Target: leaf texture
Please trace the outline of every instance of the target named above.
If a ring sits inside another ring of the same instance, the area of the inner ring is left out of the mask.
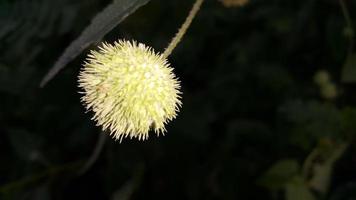
[[[103,39],[101,38],[116,26],[128,16],[138,9],[140,7],[146,4],[150,0],[116,0],[109,5],[93,19],[91,23],[82,33],[82,34],[67,47],[64,52],[59,58],[54,65],[50,70],[45,76],[42,81],[40,85],[42,87],[44,86],[61,70],[71,61],[81,53],[85,49],[91,44]]]

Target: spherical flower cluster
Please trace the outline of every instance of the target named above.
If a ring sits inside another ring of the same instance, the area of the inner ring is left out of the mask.
[[[218,0],[226,7],[235,7],[242,6],[246,5],[249,1],[250,0]]]
[[[83,95],[82,99],[87,109],[94,112],[94,119],[98,126],[102,126],[103,130],[109,130],[111,135],[115,138],[121,141],[124,137],[136,138],[144,140],[148,138],[148,132],[152,127],[157,135],[166,131],[165,124],[175,118],[178,111],[181,105],[180,96],[180,86],[179,82],[173,73],[173,69],[169,65],[168,61],[162,55],[155,53],[153,49],[140,43],[125,41],[117,41],[113,45],[105,43],[100,47],[99,51],[91,51],[79,76],[79,87],[83,89]]]

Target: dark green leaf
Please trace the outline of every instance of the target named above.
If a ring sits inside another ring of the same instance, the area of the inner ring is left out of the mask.
[[[289,136],[290,140],[293,144],[303,148],[308,149],[312,146],[313,142],[317,141],[320,138],[331,138],[340,136],[341,116],[340,112],[333,104],[322,103],[315,101],[291,101],[280,107],[280,111],[286,116],[287,121],[294,125],[289,127],[293,130]]]
[[[262,176],[258,182],[262,185],[270,189],[279,189],[283,188],[288,181],[298,173],[300,167],[296,160],[293,160],[290,159],[286,160],[282,160],[276,163]]]
[[[127,17],[140,7],[147,3],[150,0],[117,0],[108,6],[93,19],[91,23],[82,33],[79,37],[70,44],[43,79],[41,83],[41,88],[49,81],[62,69],[72,60],[76,57],[86,48],[91,44],[101,40],[103,36],[111,30]]]

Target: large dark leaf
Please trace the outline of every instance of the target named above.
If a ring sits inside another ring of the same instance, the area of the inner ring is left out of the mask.
[[[108,6],[93,19],[91,24],[85,29],[79,37],[70,44],[55,64],[46,75],[43,79],[41,83],[41,88],[49,81],[62,69],[72,60],[76,57],[86,48],[91,44],[101,40],[101,38],[116,26],[123,20],[132,13],[140,7],[147,3],[150,0],[117,0]]]

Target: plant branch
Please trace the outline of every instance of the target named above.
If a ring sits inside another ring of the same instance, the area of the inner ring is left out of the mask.
[[[347,27],[347,31],[350,31],[347,34],[347,36],[349,40],[350,44],[349,43],[348,53],[349,57],[353,51],[354,39],[354,32],[352,20],[350,16],[350,14],[344,1],[345,0],[339,0],[340,6],[344,17],[346,22]]]
[[[196,0],[196,1],[193,6],[189,13],[189,14],[185,21],[182,25],[178,31],[175,36],[169,44],[167,48],[165,50],[163,54],[163,57],[166,58],[169,56],[180,41],[186,32],[200,8],[204,0]]]

